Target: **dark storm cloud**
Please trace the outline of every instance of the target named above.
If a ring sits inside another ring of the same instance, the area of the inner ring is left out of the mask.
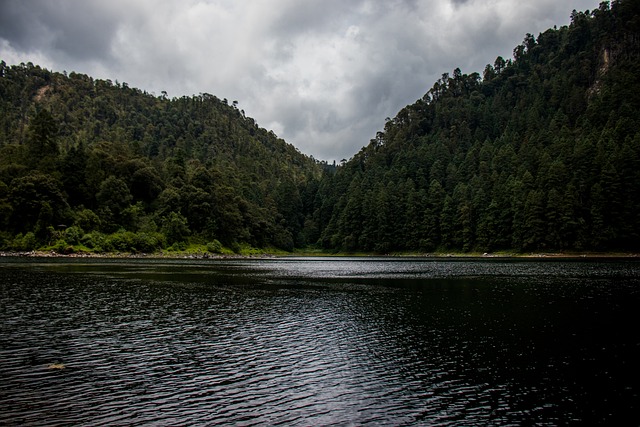
[[[550,27],[567,24],[572,9],[583,10],[596,8],[600,0],[539,0],[532,2],[500,0],[392,0],[385,2],[369,0],[269,0],[191,0],[173,1],[137,0],[0,0],[0,57],[8,63],[31,62],[53,69],[82,72],[96,77],[122,81],[151,92],[169,91],[169,96],[190,95],[205,92],[240,102],[239,106],[262,126],[271,129],[305,153],[327,160],[350,158],[383,128],[385,117],[394,117],[401,108],[421,97],[441,75],[458,67],[465,73],[480,72],[499,55],[508,58],[527,32],[536,35]]]
[[[108,7],[81,1],[4,0],[0,4],[0,37],[6,40],[18,50],[29,52],[46,51],[76,59],[109,59],[111,42],[117,23],[114,15]]]
[[[30,18],[30,14],[28,13],[29,3],[18,1],[5,1],[0,2],[0,37],[11,41],[17,48],[24,49],[28,49],[31,43],[30,41],[38,35],[39,29],[31,25]]]

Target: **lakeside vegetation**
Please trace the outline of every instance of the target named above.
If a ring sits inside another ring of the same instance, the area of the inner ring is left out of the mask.
[[[640,252],[640,242],[640,56],[640,4],[631,0],[604,2],[594,11],[572,12],[570,25],[527,36],[508,59],[499,57],[481,73],[446,72],[425,95],[387,121],[381,131],[349,161],[337,167],[305,155],[245,115],[237,103],[206,94],[170,99],[165,92],[158,97],[125,84],[74,73],[53,72],[32,64],[9,65],[0,60],[0,250],[25,252],[40,250],[61,253],[144,253],[197,254],[324,253],[515,253]]]

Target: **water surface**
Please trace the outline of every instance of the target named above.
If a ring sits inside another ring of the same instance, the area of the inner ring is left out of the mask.
[[[0,258],[0,424],[19,425],[496,425],[596,423],[638,425],[640,338],[636,315],[640,301],[640,265],[637,261],[497,260],[487,259],[291,258],[267,260],[77,260]],[[64,363],[65,369],[49,369],[51,363]]]

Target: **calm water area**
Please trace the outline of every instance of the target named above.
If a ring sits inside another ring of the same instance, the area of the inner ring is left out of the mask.
[[[349,258],[296,258],[201,260],[149,260],[0,258],[0,425],[66,426],[161,425],[364,425],[381,426],[444,425],[640,425],[640,260]]]

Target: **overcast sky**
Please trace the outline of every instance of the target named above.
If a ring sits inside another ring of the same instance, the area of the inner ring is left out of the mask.
[[[423,96],[441,75],[458,67],[465,73],[480,72],[499,55],[510,59],[514,47],[522,42],[526,33],[537,35],[550,27],[568,25],[573,8],[580,11],[596,9],[600,0],[202,0],[0,0],[0,58],[10,65],[28,61],[54,71],[74,71],[98,78],[116,80],[158,95],[167,90],[169,97],[207,93],[233,101],[261,126],[271,130],[304,153],[326,161],[349,159],[383,128],[385,117],[394,117],[401,108]]]

